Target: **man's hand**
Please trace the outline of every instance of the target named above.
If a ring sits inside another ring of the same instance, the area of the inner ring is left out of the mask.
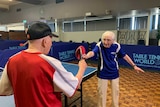
[[[82,69],[86,69],[87,68],[87,64],[85,60],[83,59],[81,59],[78,64],[81,69],[84,68]]]
[[[82,57],[84,59],[88,59],[88,58],[87,54],[83,54]]]
[[[134,66],[134,69],[137,73],[142,72],[146,72],[140,68],[136,66]]]

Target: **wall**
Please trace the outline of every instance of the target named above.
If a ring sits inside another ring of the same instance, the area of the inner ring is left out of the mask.
[[[141,45],[145,45],[148,38],[145,36],[147,36],[147,32],[146,29],[142,29],[138,30],[119,30],[118,33],[118,38],[117,36],[118,43],[123,44],[137,45],[137,44]]]
[[[48,4],[44,5],[32,5],[24,3],[20,4],[10,7],[9,11],[5,12],[0,12],[0,23],[4,24],[5,23],[11,23],[20,22],[24,19],[29,20],[27,21],[39,20],[41,16],[49,20],[52,16],[53,20],[55,18],[59,19],[66,18],[80,17],[84,17],[86,12],[91,12],[96,15],[98,15],[105,14],[106,10],[111,10],[114,15],[117,12],[127,11],[131,10],[142,9],[148,9],[160,5],[160,2],[157,0],[151,0],[147,2],[145,1],[147,0],[134,1],[136,0],[123,0],[123,2],[120,0],[65,0],[63,1],[65,2],[56,4],[55,1],[56,0],[50,0],[53,1]],[[22,10],[18,12],[15,10],[20,9]],[[145,6],[144,4],[145,2]]]
[[[7,40],[9,39],[9,32],[4,31],[0,31],[0,33],[2,36],[1,35],[0,39]]]
[[[0,12],[0,23],[2,24],[6,24],[11,23],[22,22],[25,18],[28,22],[33,21],[40,20],[40,18],[45,18],[46,20],[55,19],[55,18],[60,19],[64,19],[78,17],[84,17],[86,12],[91,12],[96,15],[100,15],[105,14],[106,10],[112,10],[113,12],[118,10],[119,12],[134,9],[141,9],[150,8],[150,5],[153,6],[156,4],[158,5],[160,2],[154,0],[154,4],[153,2],[147,3],[144,2],[144,0],[136,2],[137,1],[126,0],[122,3],[120,5],[119,1],[109,0],[66,0],[62,3],[57,4],[54,2],[52,2],[48,4],[44,5],[33,5],[24,3],[13,6],[11,6],[9,11],[5,12]],[[57,39],[52,39],[58,41],[58,40],[67,41],[71,40],[76,41],[81,41],[85,39],[85,40],[90,42],[94,41],[98,41],[101,36],[102,32],[101,31],[97,31],[97,35],[95,32],[68,32],[63,33],[63,32],[59,30],[58,33],[61,36]],[[82,37],[81,38],[77,40],[76,36],[74,36],[75,34],[76,33],[76,35],[81,36]],[[94,35],[94,39],[89,36],[86,35]],[[17,12],[17,8],[18,10],[20,7],[21,11]],[[142,4],[146,3],[145,4],[145,5]],[[80,35],[85,35],[83,36]]]
[[[32,5],[24,3],[16,5],[11,7],[9,11],[4,13],[0,13],[0,22],[1,24],[8,23],[22,22],[23,19],[25,19],[28,21],[33,21],[38,20],[42,17],[48,20],[52,17],[53,19],[57,18],[58,19],[66,18],[79,17],[84,17],[86,12],[91,12],[97,15],[98,14],[105,14],[106,6],[106,0],[87,0],[68,0],[62,3],[56,4],[55,2],[49,3],[51,4],[41,5]],[[19,8],[21,8],[21,11],[17,12],[16,10]],[[100,7],[102,8],[95,8],[97,7],[101,6]]]
[[[61,35],[61,40],[64,41],[68,42],[68,41],[72,40],[74,42],[82,42],[83,40],[87,42],[91,42],[89,43],[94,42],[98,42],[102,35],[105,31],[87,31],[85,32],[64,32],[62,36]],[[117,35],[117,31],[115,30],[112,31],[116,34],[114,35]]]
[[[10,31],[9,34],[9,40],[27,40],[26,35],[24,31],[18,31],[14,30],[16,31]]]

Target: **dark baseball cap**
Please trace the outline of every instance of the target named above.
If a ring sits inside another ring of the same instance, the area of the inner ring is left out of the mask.
[[[36,22],[32,24],[28,29],[27,34],[27,38],[28,40],[32,40],[39,39],[45,37],[49,35],[49,36],[58,37],[57,35],[53,34],[50,28],[46,23],[42,22]]]

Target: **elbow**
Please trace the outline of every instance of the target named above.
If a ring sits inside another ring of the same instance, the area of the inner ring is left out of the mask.
[[[1,86],[0,91],[0,96],[8,96],[13,95],[13,91],[11,87],[7,88],[2,88]]]

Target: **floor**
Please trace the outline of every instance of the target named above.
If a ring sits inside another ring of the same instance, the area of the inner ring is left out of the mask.
[[[119,107],[160,107],[160,72],[155,72],[147,70],[145,70],[145,73],[137,73],[131,68],[120,67],[120,92],[119,103]],[[97,78],[95,74],[94,76],[84,82],[83,83],[83,107],[97,107]],[[110,86],[107,91],[108,92],[107,99],[107,107],[111,107],[111,91]],[[80,107],[80,101],[79,99],[76,103],[70,106],[68,107],[74,107],[73,105],[76,105],[76,107]],[[69,102],[79,96],[79,92],[77,92],[74,97],[69,100]],[[97,66],[94,64],[90,63],[89,66]]]

